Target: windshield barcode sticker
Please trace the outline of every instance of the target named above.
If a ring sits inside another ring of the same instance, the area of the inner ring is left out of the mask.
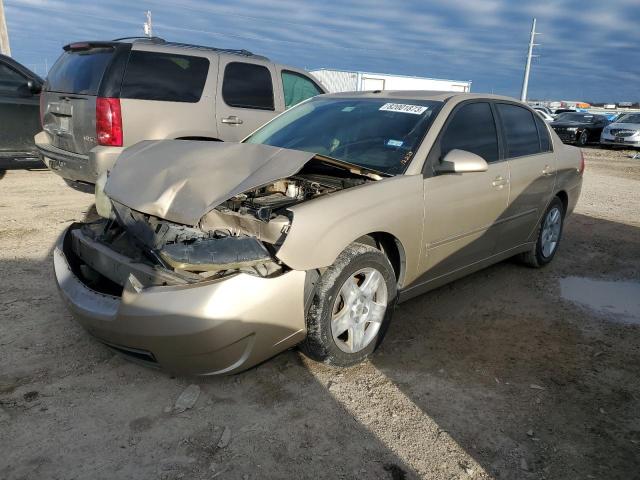
[[[425,106],[407,104],[387,103],[378,109],[381,111],[390,111],[406,113],[420,115],[429,109]]]

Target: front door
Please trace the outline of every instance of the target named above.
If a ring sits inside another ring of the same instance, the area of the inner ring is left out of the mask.
[[[489,163],[488,171],[457,174],[438,174],[425,179],[424,183],[425,221],[423,239],[424,254],[422,261],[422,282],[429,282],[474,264],[490,256],[496,244],[496,223],[507,208],[509,192],[509,173],[508,162],[501,160],[496,125],[489,102],[476,101],[461,104],[451,115],[430,155],[429,161],[440,162],[450,150],[456,149],[468,151],[481,156]]]
[[[0,122],[2,126],[0,130],[0,153],[24,153],[35,152],[34,136],[40,129],[39,106],[39,96],[31,92],[27,83],[29,79],[5,63],[0,63]]]
[[[218,93],[216,104],[216,120],[220,139],[224,141],[239,141],[284,110],[282,96],[274,86],[274,81],[276,73],[274,68],[270,65],[247,59],[238,60],[221,57],[219,70]]]

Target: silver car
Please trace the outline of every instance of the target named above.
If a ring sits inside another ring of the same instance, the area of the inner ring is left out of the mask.
[[[640,113],[627,113],[620,116],[615,122],[610,124],[603,129],[600,140],[600,143],[604,145],[615,145],[636,147],[640,147]]]

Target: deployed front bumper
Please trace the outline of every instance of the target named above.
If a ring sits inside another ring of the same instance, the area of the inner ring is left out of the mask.
[[[106,344],[133,359],[181,373],[208,375],[234,373],[250,367],[300,342],[306,335],[304,308],[305,272],[293,271],[271,278],[240,274],[217,280],[178,286],[158,286],[141,288],[134,279],[127,282],[121,296],[107,295],[90,289],[73,270],[66,251],[71,242],[63,242],[68,231],[63,234],[54,251],[55,276],[62,297],[77,321],[93,335]]]

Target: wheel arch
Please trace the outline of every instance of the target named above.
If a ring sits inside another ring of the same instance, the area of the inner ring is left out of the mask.
[[[557,196],[561,201],[563,205],[565,215],[567,212],[569,198],[568,200],[568,195],[565,190],[561,190],[557,192],[555,196]]]
[[[397,237],[390,233],[381,231],[377,231],[366,234],[356,239],[355,242],[362,243],[372,246],[382,251],[388,259],[395,273],[397,282],[399,288],[403,285],[406,268],[406,257],[404,248],[401,241]]]

